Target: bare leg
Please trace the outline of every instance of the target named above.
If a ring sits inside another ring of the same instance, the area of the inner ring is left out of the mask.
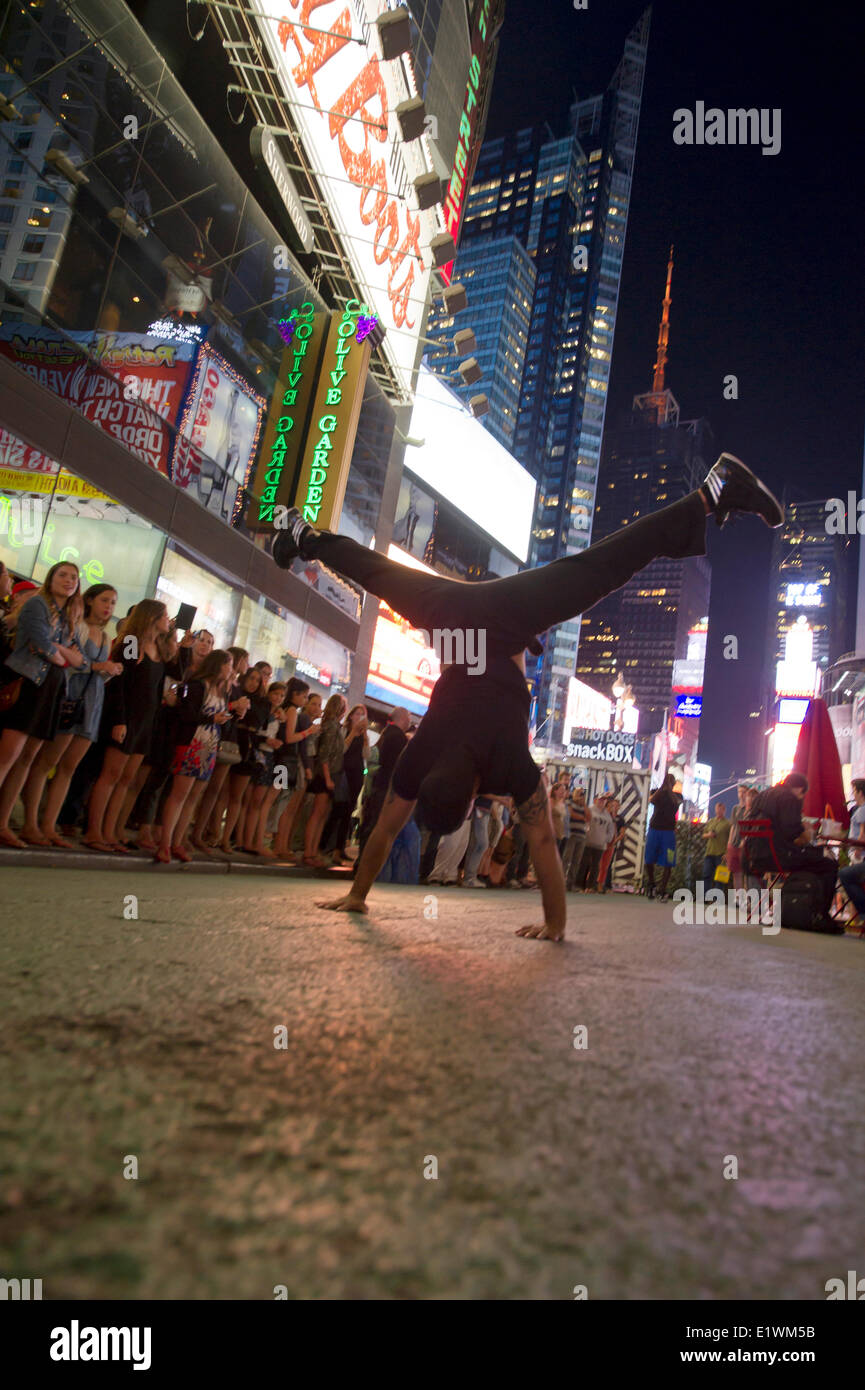
[[[143,760],[127,790],[118,818],[115,838],[122,840],[127,836],[127,820],[131,814],[140,793],[150,773],[150,767],[144,765]]]
[[[519,821],[527,842],[541,891],[544,919],[543,926],[527,926],[517,929],[516,934],[534,939],[560,941],[564,939],[567,912],[564,874],[554,831],[546,786],[541,779],[535,792],[528,800],[518,807]]]
[[[229,771],[229,764],[217,762],[212,776],[203,794],[194,827],[192,839],[195,846],[201,849],[205,848],[205,837],[209,820]]]
[[[251,789],[248,801],[244,825],[244,833],[242,839],[243,845],[247,852],[255,853],[256,839],[262,803],[264,799],[267,788],[263,786],[256,786]]]
[[[232,774],[229,783],[229,801],[221,844],[221,847],[225,853],[231,853],[231,838],[241,812],[243,798],[250,781],[250,774]]]
[[[42,833],[49,841],[62,847],[68,847],[70,843],[57,833],[56,821],[65,800],[75,770],[85,754],[92,746],[90,740],[75,735],[57,766],[54,777],[49,784],[41,822]]]
[[[49,743],[42,743],[33,761],[22,791],[22,798],[25,814],[22,838],[33,843],[44,845],[48,839],[39,827],[39,809],[47,780],[52,768],[56,768],[72,739],[71,733],[62,733]]]
[[[174,833],[174,844],[187,848],[185,843],[190,823],[196,812],[206,787],[207,783],[196,779],[188,796],[182,808]]]
[[[350,892],[344,897],[330,901],[319,901],[316,905],[330,910],[367,913],[366,897],[387,859],[396,836],[410,818],[416,802],[403,800],[390,790],[374,828],[366,842]]]
[[[263,789],[264,795],[261,802],[257,826],[254,836],[253,843],[254,852],[267,857],[275,857],[274,852],[266,848],[265,841],[270,810],[280,793],[276,786]]]
[[[0,794],[0,830],[10,837],[9,821],[12,811],[29,773],[32,764],[44,741],[23,735],[17,758],[8,769]]]
[[[136,754],[125,757],[125,765],[122,770],[118,781],[112,793],[105,812],[104,831],[105,842],[112,846],[117,844],[117,820],[130,789],[139,771],[144,754]]]
[[[330,797],[325,793],[318,793],[315,797],[313,808],[306,830],[305,837],[304,860],[308,862],[316,860],[322,833],[331,802]]]
[[[188,776],[174,775],[171,790],[163,810],[162,821],[162,829],[160,846],[163,853],[167,852],[170,856],[172,845],[175,841],[174,833],[179,819],[192,788],[194,778]]]
[[[113,747],[107,747],[105,754],[101,773],[91,792],[88,809],[88,824],[84,842],[100,846],[105,846],[104,823],[107,808],[124,767],[128,759],[128,755]]]
[[[306,794],[306,779],[303,784],[298,787],[281,815],[278,825],[274,848],[279,858],[291,858],[291,837],[297,814],[303,804]]]

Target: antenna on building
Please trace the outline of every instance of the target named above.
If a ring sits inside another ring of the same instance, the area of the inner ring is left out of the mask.
[[[679,405],[665,383],[665,376],[668,356],[673,258],[674,248],[671,244],[668,261],[666,282],[653,376],[652,391],[633,397],[634,412],[644,412],[660,426],[671,425],[678,428],[679,420]]]
[[[668,354],[669,329],[671,298],[671,285],[673,266],[673,248],[671,244],[667,271],[667,275],[658,340],[652,391],[660,395],[665,389],[665,372]]]

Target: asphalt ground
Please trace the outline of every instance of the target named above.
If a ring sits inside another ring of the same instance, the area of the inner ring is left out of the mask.
[[[561,946],[517,938],[515,928],[540,919],[538,893],[379,886],[368,919],[324,912],[314,904],[338,890],[334,883],[259,873],[193,873],[117,863],[113,873],[17,865],[4,855],[0,872],[0,1016],[2,1024],[0,1275],[43,1279],[44,1299],[272,1299],[278,1285],[300,1299],[572,1299],[579,1284],[591,1299],[825,1299],[825,1281],[862,1267],[865,1226],[865,941],[742,927],[675,926],[671,906],[623,895],[570,899],[567,939]]]

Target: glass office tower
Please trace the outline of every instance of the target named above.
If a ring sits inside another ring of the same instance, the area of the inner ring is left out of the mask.
[[[460,351],[452,336],[441,335],[441,346],[428,353],[428,364],[466,401],[479,392],[487,394],[490,409],[483,419],[484,425],[505,448],[513,449],[536,278],[534,262],[516,237],[507,236],[482,245],[470,241],[459,256],[459,279],[465,286],[471,301],[471,328],[475,335],[475,345],[468,350],[476,359],[484,377],[477,385],[464,385],[458,371],[460,363],[466,359],[467,350]],[[436,331],[441,321],[439,317],[431,331]]]

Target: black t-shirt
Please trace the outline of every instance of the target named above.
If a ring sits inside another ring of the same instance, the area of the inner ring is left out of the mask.
[[[682,797],[663,786],[652,795],[651,800],[654,809],[651,822],[651,828],[660,831],[671,831],[675,829],[676,817],[682,802]]]
[[[748,819],[769,819],[772,824],[772,833],[776,854],[780,863],[784,864],[794,856],[799,848],[794,842],[803,832],[802,803],[792,790],[782,784],[762,791],[755,797]],[[750,851],[753,858],[766,857],[770,853],[758,839],[750,842]]]

